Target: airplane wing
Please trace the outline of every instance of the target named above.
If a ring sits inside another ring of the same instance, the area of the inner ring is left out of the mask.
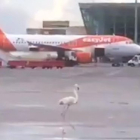
[[[70,51],[71,49],[64,48],[57,46],[46,45],[42,44],[38,44],[32,43],[28,41],[27,41],[29,45],[30,46],[32,46],[38,48],[39,50],[43,50],[46,51],[44,50],[49,51]],[[28,47],[31,48],[32,48],[32,47]]]

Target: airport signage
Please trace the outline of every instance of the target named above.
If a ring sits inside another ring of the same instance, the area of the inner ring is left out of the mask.
[[[51,28],[64,27],[69,27],[69,21],[43,21],[43,28]]]

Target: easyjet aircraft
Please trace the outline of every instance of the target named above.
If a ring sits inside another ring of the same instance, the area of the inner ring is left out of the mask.
[[[73,50],[79,51],[78,56],[80,61],[85,61],[89,62],[92,59],[93,55],[88,55],[88,57],[84,57],[87,53],[92,54],[94,54],[95,48],[103,48],[104,50],[105,55],[110,56],[115,55],[115,57],[123,55],[127,56],[128,55],[134,55],[140,53],[140,46],[134,44],[132,40],[126,37],[113,35],[19,35],[7,34],[1,31],[0,29],[0,49],[7,52],[12,51],[30,51],[34,49],[37,49],[38,51],[42,50],[53,51],[58,51],[62,52],[66,51]]]

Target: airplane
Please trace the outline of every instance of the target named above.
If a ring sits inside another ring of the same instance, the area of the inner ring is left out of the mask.
[[[62,54],[67,51],[73,51],[77,52],[79,60],[77,61],[88,63],[92,61],[93,56],[94,56],[96,51],[101,49],[105,56],[109,57],[109,58],[113,57],[117,58],[118,57],[129,56],[133,56],[140,53],[140,46],[134,43],[133,40],[123,36],[113,35],[28,35],[30,34],[24,35],[17,35],[4,33],[1,29],[0,32],[0,49],[6,52],[10,52],[17,51],[17,52],[24,51],[45,51],[56,51]],[[86,55],[88,54],[93,54],[91,55]]]

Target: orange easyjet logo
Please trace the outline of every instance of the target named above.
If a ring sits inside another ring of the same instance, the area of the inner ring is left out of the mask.
[[[109,38],[100,37],[102,38],[92,38],[86,37],[88,38],[84,38],[83,41],[84,42],[88,42],[101,43],[110,43],[111,42],[111,38],[107,37]]]

